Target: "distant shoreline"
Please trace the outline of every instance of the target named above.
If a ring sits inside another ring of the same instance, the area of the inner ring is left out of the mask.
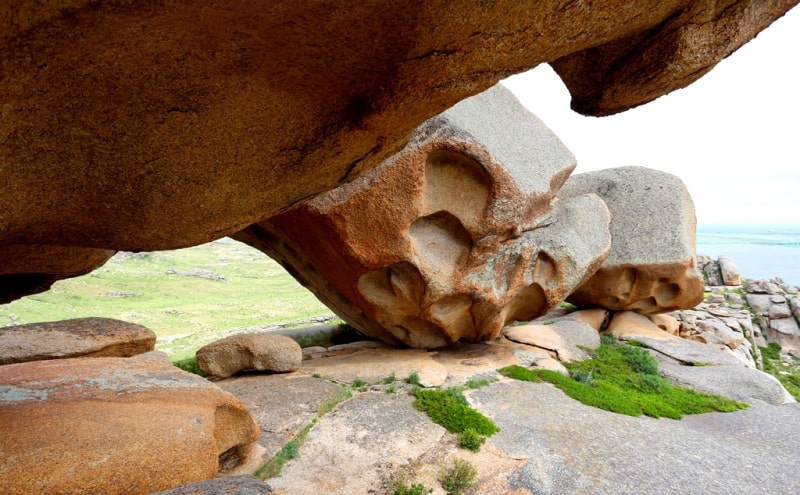
[[[697,228],[697,253],[711,256],[714,260],[721,255],[728,256],[736,263],[742,276],[753,279],[769,279],[779,277],[787,284],[800,286],[800,227],[782,226],[745,226],[741,227],[725,226],[703,226]]]

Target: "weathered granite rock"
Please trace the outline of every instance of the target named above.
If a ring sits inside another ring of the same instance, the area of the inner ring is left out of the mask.
[[[302,350],[296,341],[286,336],[266,333],[256,334],[236,334],[203,346],[196,352],[197,362],[201,370],[209,375],[220,377],[228,377],[240,371],[251,369],[262,371],[289,372],[297,370],[302,365]]]
[[[621,111],[688,84],[791,7],[797,0],[752,1],[622,0],[565,5],[556,1],[493,1],[474,8],[454,9],[450,3],[425,0],[394,3],[367,1],[347,9],[323,2],[255,4],[241,1],[207,5],[185,0],[167,4],[70,1],[43,4],[25,0],[0,7],[0,94],[4,95],[0,118],[0,163],[4,164],[0,204],[0,244],[80,246],[122,250],[155,250],[189,246],[225,236],[356,177],[400,149],[416,126],[454,104],[489,87],[506,76],[552,60],[585,112]],[[5,299],[23,295],[20,286]],[[37,267],[26,273],[46,273]]]
[[[731,258],[724,256],[719,256],[718,261],[721,275],[724,285],[731,286],[739,286],[741,283],[741,276],[738,268],[735,263]]]
[[[775,405],[795,402],[778,380],[772,376],[758,370],[737,365],[702,366],[698,367],[661,363],[659,367],[659,374],[682,386],[701,392],[719,395],[750,404],[755,400]]]
[[[682,338],[673,338],[665,339],[644,335],[624,335],[620,340],[636,340],[647,347],[679,362],[691,366],[722,365],[742,365],[741,361],[735,356],[732,350],[723,345],[705,344]]]
[[[654,99],[669,91],[690,84],[711,70],[721,59],[745,43],[788,6],[779,1],[764,2],[755,0],[742,2],[728,0],[713,4],[698,2],[676,11],[673,16],[651,31],[617,39],[565,57],[551,64],[569,88],[573,98],[571,107],[579,112],[596,115],[608,115]],[[662,62],[666,57],[670,63]]]
[[[79,358],[29,362],[0,366],[0,444],[3,461],[0,465],[0,492],[7,495],[41,493],[79,494],[92,493],[142,495],[213,477],[218,473],[220,457],[235,457],[235,452],[258,439],[258,427],[239,401],[202,378],[156,360],[134,358]]]
[[[156,336],[153,331],[137,324],[106,318],[81,318],[45,323],[38,323],[0,328],[0,365],[40,360],[80,357],[127,357],[153,351],[155,346]]]
[[[696,268],[695,251],[696,222],[693,201],[681,180],[670,174],[641,167],[623,167],[575,175],[569,178],[559,193],[560,198],[570,198],[590,193],[598,194],[607,204],[612,216],[610,228],[612,240],[611,253],[597,272],[584,284],[571,294],[567,300],[581,306],[598,306],[617,311],[634,310],[645,314],[692,308],[703,299],[704,280]]]
[[[679,335],[680,329],[680,322],[672,316],[664,314],[655,314],[651,315],[648,315],[648,319],[654,323],[657,327],[672,335]]]
[[[102,266],[116,251],[103,249],[41,245],[6,244],[0,235],[0,305],[24,296],[48,290],[54,282],[61,279],[82,275]],[[2,232],[2,217],[0,217],[0,232]]]
[[[494,338],[509,321],[534,318],[552,308],[595,271],[608,253],[608,210],[598,197],[590,193],[551,203],[556,192],[575,165],[573,157],[540,121],[524,109],[507,89],[498,86],[464,101],[419,127],[407,147],[377,168],[353,182],[314,199],[293,210],[253,226],[234,236],[274,257],[336,313],[360,331],[393,344],[432,348],[459,341],[480,341]]]
[[[632,311],[621,311],[613,314],[606,331],[619,339],[634,339],[638,340],[640,336],[647,336],[656,339],[676,339],[678,338],[660,327],[646,316]]]
[[[710,257],[706,255],[698,254],[697,257],[697,266],[703,275],[707,286],[714,287],[723,285],[722,276],[719,267],[718,261],[714,260]]]
[[[585,349],[597,349],[600,345],[600,337],[598,332],[588,324],[566,318],[562,318],[549,324],[534,324],[506,327],[503,332],[504,336],[510,340],[544,349],[555,354],[561,362],[565,363],[577,360],[583,360],[591,357]]]
[[[239,475],[241,476],[229,476],[206,480],[181,486],[170,490],[158,492],[151,495],[267,495],[275,493],[270,486],[254,476]]]

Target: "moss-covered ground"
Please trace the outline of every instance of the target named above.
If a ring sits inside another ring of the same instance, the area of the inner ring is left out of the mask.
[[[549,370],[532,370],[519,366],[504,367],[500,372],[509,377],[520,380],[552,383],[571,397],[587,405],[618,413],[635,416],[665,417],[679,419],[685,414],[696,414],[714,411],[728,412],[746,408],[748,405],[718,396],[696,392],[676,385],[658,375],[656,362],[644,348],[619,343],[611,337],[604,337],[601,347],[596,350],[592,359],[566,364],[570,377]]]

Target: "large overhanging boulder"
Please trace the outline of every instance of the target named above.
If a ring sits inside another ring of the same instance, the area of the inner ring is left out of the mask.
[[[361,331],[391,343],[431,348],[459,341],[479,341],[494,338],[511,320],[536,318],[561,301],[597,269],[609,253],[608,208],[594,193],[554,202],[554,196],[576,164],[573,156],[537,118],[525,110],[508,90],[499,85],[456,105],[418,128],[405,148],[355,181],[316,198],[299,207],[248,228],[235,236],[274,257],[336,312]]]
[[[0,258],[0,274],[13,273],[20,284],[0,301],[45,288],[53,280],[93,268],[84,248],[108,250],[160,250],[194,245],[228,235],[352,179],[401,149],[416,126],[460,101],[493,86],[499,79],[552,61],[576,97],[575,107],[589,114],[605,114],[636,106],[691,82],[798,2],[794,0],[658,0],[579,2],[509,0],[460,5],[432,0],[335,2],[315,1],[255,3],[235,0],[214,4],[184,0],[169,3],[71,0],[45,4],[24,0],[0,6],[0,137],[0,245],[23,258],[58,245],[62,271],[48,261],[24,274],[7,270],[9,257]]]

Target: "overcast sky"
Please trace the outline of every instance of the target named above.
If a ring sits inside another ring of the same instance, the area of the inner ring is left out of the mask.
[[[623,165],[642,165],[678,175],[686,184],[695,202],[699,226],[726,225],[785,226],[800,228],[800,7],[796,7],[693,84],[642,106],[614,116],[600,118],[584,117],[570,110],[568,92],[552,69],[544,64],[529,72],[503,81],[522,102],[557,134],[578,159],[576,173]]]

